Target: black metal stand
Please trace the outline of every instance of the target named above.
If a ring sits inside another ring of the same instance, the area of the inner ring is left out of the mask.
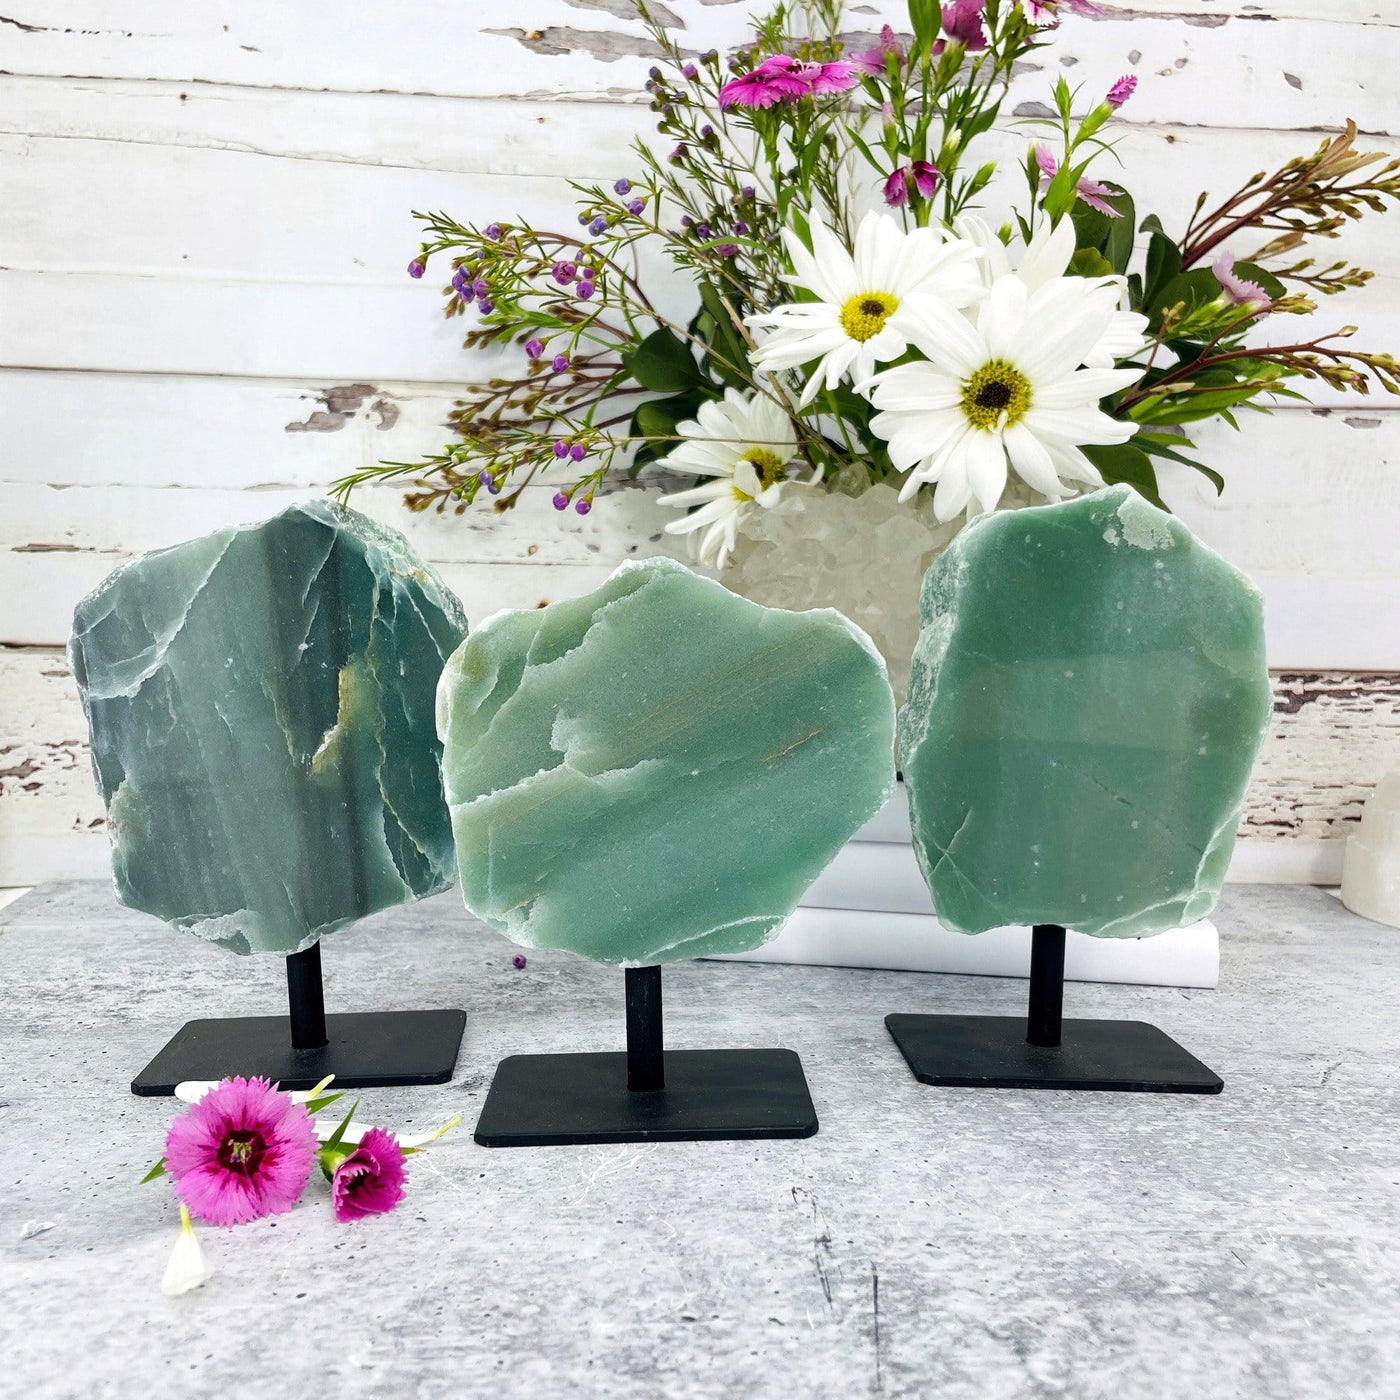
[[[1033,929],[1028,1017],[893,1014],[886,1017],[886,1027],[918,1080],[931,1085],[980,1088],[1065,1089],[1217,1094],[1223,1090],[1223,1080],[1154,1025],[1136,1021],[1062,1019],[1065,930],[1058,925],[1038,925]]]
[[[216,1080],[235,1075],[266,1077],[288,1090],[309,1089],[331,1074],[339,1088],[440,1084],[451,1079],[466,1021],[465,1011],[450,1009],[325,1015],[319,943],[286,958],[289,1016],[271,1016],[188,1021],[132,1082],[132,1093],[142,1096],[170,1095],[181,1082]]]
[[[664,1051],[660,966],[625,969],[626,1052],[511,1056],[500,1063],[475,1130],[475,1141],[486,1147],[509,1147],[599,1143],[808,1137],[817,1132],[818,1124],[799,1057],[789,1049]]]

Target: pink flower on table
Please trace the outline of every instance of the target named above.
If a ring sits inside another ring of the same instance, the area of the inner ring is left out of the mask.
[[[907,203],[911,193],[915,191],[926,200],[932,198],[942,177],[936,166],[925,160],[917,160],[908,165],[898,168],[884,181],[883,192],[886,203],[894,207],[900,207]]]
[[[403,1199],[405,1175],[404,1153],[394,1135],[378,1128],[371,1128],[364,1134],[355,1150],[345,1157],[334,1170],[331,1183],[332,1205],[337,1220],[345,1222],[392,1210]]]
[[[947,43],[960,43],[969,51],[975,52],[985,50],[988,40],[982,23],[987,0],[953,0],[953,4],[943,4],[941,14],[943,31],[947,40],[940,40],[934,46],[934,53],[943,53]]]
[[[166,1137],[165,1164],[173,1179],[175,1193],[195,1216],[215,1225],[234,1225],[289,1210],[300,1197],[313,1170],[318,1143],[314,1125],[305,1108],[262,1078],[224,1080],[176,1118]]]
[[[1116,193],[1103,183],[1082,176],[1076,186],[1076,193],[1085,204],[1110,218],[1121,218],[1121,212],[1108,203],[1107,199]],[[1043,191],[1058,172],[1058,162],[1045,147],[1036,142],[1033,146],[1036,161],[1042,175],[1041,187]]]
[[[1138,78],[1134,75],[1124,75],[1113,84],[1106,95],[1107,104],[1116,110],[1122,107],[1134,93],[1138,85]]]
[[[1253,308],[1261,315],[1272,307],[1272,297],[1257,283],[1241,277],[1234,272],[1235,256],[1227,250],[1222,250],[1214,264],[1212,270],[1226,297],[1232,304],[1244,308]]]

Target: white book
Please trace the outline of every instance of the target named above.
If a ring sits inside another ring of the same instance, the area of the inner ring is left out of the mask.
[[[730,956],[735,960],[997,976],[1029,977],[1031,929],[1013,926],[971,936],[945,929],[933,914],[799,907],[775,940],[752,952]],[[1144,939],[1098,938],[1070,931],[1066,936],[1065,971],[1067,980],[1186,987],[1215,988],[1219,979],[1219,937],[1213,922],[1206,920]]]

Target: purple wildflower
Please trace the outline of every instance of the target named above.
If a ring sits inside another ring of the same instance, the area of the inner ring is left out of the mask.
[[[532,338],[526,342],[525,349],[528,357],[532,359],[541,359],[545,348],[543,342],[537,338]]]
[[[562,459],[568,457],[568,444],[563,440],[556,440],[553,444],[552,448],[553,454],[557,459]]]
[[[636,198],[627,205],[629,212],[637,216],[641,215],[645,207],[645,200],[642,198]]]
[[[552,504],[557,511],[563,511],[568,508],[569,500],[569,495],[562,490],[555,493],[552,499]]]
[[[588,225],[588,229],[591,234],[595,236],[599,236],[607,230],[609,226],[607,220],[601,215],[597,215],[592,219]]]
[[[614,191],[621,196],[631,191],[631,184],[629,180],[625,178],[619,178],[614,185]]]
[[[576,512],[580,515],[587,515],[591,509],[591,503],[590,499],[586,497],[582,497],[576,502],[575,507]]]
[[[503,235],[503,229],[501,225],[493,222],[484,229],[484,236],[491,241],[499,241]]]
[[[736,235],[743,236],[748,234],[750,230],[749,225],[742,220],[738,220],[734,224],[733,228]]]
[[[424,262],[419,259],[415,258],[408,264],[407,269],[408,275],[415,280],[420,279],[424,276],[426,269]]]
[[[561,286],[571,284],[575,276],[576,268],[574,262],[562,261],[555,264],[552,270],[553,277]]]
[[[697,236],[703,239],[708,239],[711,235],[711,228],[707,222],[703,221],[695,225],[695,232]]]
[[[683,76],[689,80],[694,80],[698,74],[698,70],[693,63],[686,63],[682,69]]]
[[[738,245],[732,243],[717,244],[714,251],[719,255],[725,257],[733,257],[737,255],[739,251]]]
[[[562,372],[568,368],[569,362],[569,358],[567,354],[562,353],[555,356],[551,363],[552,370],[557,373]]]
[[[579,298],[583,300],[588,300],[594,295],[594,282],[585,280],[579,283],[576,289],[576,293]]]
[[[569,449],[569,456],[574,462],[582,461],[586,454],[585,448],[579,443],[573,443]]]
[[[741,187],[740,196],[741,200],[752,201],[755,197],[755,191],[754,187],[748,186]]]
[[[495,304],[486,297],[481,297],[478,302],[478,309],[483,316],[489,314],[495,310]]]

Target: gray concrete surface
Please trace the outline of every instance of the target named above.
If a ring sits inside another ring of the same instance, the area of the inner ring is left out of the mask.
[[[132,1098],[130,1076],[186,1017],[279,1009],[281,962],[241,960],[117,907],[105,886],[76,884],[34,890],[0,918],[0,1392],[17,1396],[494,1397],[999,1397],[1397,1397],[1400,1387],[1400,933],[1362,921],[1314,889],[1231,887],[1220,906],[1224,973],[1217,993],[1072,985],[1066,1012],[1151,1019],[1226,1078],[1222,1098],[941,1090],[917,1085],[882,1030],[887,1010],[1018,1010],[1023,982],[740,964],[687,964],[666,972],[669,1041],[676,1046],[788,1045],[802,1054],[823,1127],[810,1141],[486,1151],[461,1135],[411,1163],[410,1195],[395,1215],[341,1227],[317,1185],[293,1214],[201,1237],[218,1274],[206,1288],[172,1302],[157,1287],[176,1228],[168,1183],[139,1184],[172,1115],[172,1101]],[[439,1088],[365,1092],[365,1117],[408,1131],[462,1111],[471,1127],[499,1058],[511,1052],[621,1047],[621,976],[564,955],[532,955],[524,973],[511,969],[512,947],[472,922],[451,894],[334,936],[323,949],[331,1010],[461,1004],[471,1016],[455,1081]],[[27,1220],[53,1221],[52,1230],[21,1240]]]

